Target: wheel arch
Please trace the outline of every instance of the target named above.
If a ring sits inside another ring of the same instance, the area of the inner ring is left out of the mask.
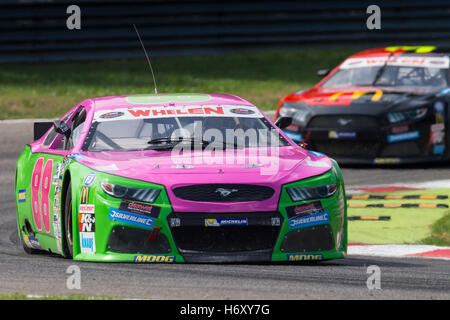
[[[68,187],[72,180],[72,176],[70,170],[66,170],[64,174],[62,187],[61,192],[60,208],[61,226],[61,237],[63,252],[64,257],[68,257],[69,255],[67,251],[67,245],[65,237],[65,220],[66,200]]]

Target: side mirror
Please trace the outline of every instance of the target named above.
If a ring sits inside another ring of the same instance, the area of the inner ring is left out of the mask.
[[[53,124],[55,128],[55,130],[58,134],[62,134],[66,136],[66,137],[70,136],[71,132],[71,130],[69,126],[63,121],[59,120],[55,120]]]
[[[283,129],[287,127],[292,124],[292,117],[279,117],[274,123],[278,128]]]
[[[327,76],[330,72],[330,70],[328,69],[321,69],[317,71],[317,75],[321,77],[323,77]]]
[[[34,141],[38,140],[39,139],[53,126],[53,122],[35,122],[34,125]]]

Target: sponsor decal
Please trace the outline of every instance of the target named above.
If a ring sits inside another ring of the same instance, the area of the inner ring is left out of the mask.
[[[289,219],[293,218],[302,217],[313,214],[324,212],[322,205],[320,201],[313,201],[315,202],[311,202],[288,207],[286,207],[286,211]]]
[[[408,131],[409,130],[409,126],[408,125],[404,125],[402,126],[392,127],[391,129],[392,133],[396,134],[397,133],[403,133]]]
[[[38,239],[29,235],[22,233],[23,235],[23,239],[27,247],[34,249],[41,249],[40,243],[39,243]]]
[[[433,154],[440,154],[440,155],[444,154],[445,149],[445,145],[443,144],[441,145],[434,145],[433,148]]]
[[[316,157],[322,157],[327,155],[324,154],[319,152],[308,150],[307,150],[310,154]]]
[[[59,215],[59,211],[54,211],[53,218],[53,225],[54,235],[56,239],[57,246],[57,250],[60,252],[62,252],[62,247],[61,228],[61,220]]]
[[[158,218],[161,208],[157,206],[150,205],[136,202],[132,201],[122,200],[119,209],[123,211],[126,211],[138,214],[142,214],[153,218]]]
[[[236,109],[231,109],[230,112],[237,114],[244,114],[249,115],[247,114],[252,114],[256,113],[252,110],[243,108],[234,108]]]
[[[436,123],[438,124],[433,124],[431,127],[431,139],[430,139],[432,144],[441,144],[444,142],[445,132],[445,127],[444,123]]]
[[[365,67],[369,67],[382,66],[386,64],[390,66],[418,67],[427,68],[437,68],[448,69],[450,64],[449,62],[449,58],[445,56],[443,57],[415,57],[399,56],[397,57],[393,56],[379,57],[357,58],[349,58],[341,65],[340,69],[348,69]]]
[[[79,216],[79,231],[82,232],[91,232],[91,233],[95,232],[95,214],[85,213],[80,213]]]
[[[91,186],[94,182],[96,178],[96,174],[93,172],[90,173],[85,177],[83,182],[84,184],[84,186]]]
[[[373,161],[374,164],[396,164],[400,163],[400,159],[398,158],[375,158]]]
[[[341,131],[338,131],[330,130],[328,136],[331,139],[355,139],[356,137],[356,132],[349,131],[345,132]]]
[[[303,138],[301,134],[297,133],[295,133],[283,130],[283,133],[293,141],[296,142],[301,142]]]
[[[223,219],[205,219],[205,227],[212,227],[231,226],[247,226],[248,224],[248,219],[246,218],[239,218],[235,219],[225,218]]]
[[[139,256],[134,256],[134,262],[137,263],[172,263],[176,261],[176,257],[174,256],[154,255],[137,255]]]
[[[26,189],[20,189],[22,190],[18,190],[18,202],[21,203],[25,203],[26,201]]]
[[[329,218],[328,211],[324,211],[324,212],[314,214],[303,217],[299,217],[295,218],[289,220],[289,228],[292,229],[296,229],[302,227],[324,224],[325,224],[329,222]]]
[[[81,253],[95,254],[95,233],[91,232],[80,232],[80,243]]]
[[[100,118],[105,119],[109,119],[116,118],[120,117],[124,115],[124,112],[107,112],[109,113],[102,114],[100,117]]]
[[[388,135],[387,137],[388,143],[390,143],[404,141],[416,139],[420,137],[420,135],[419,131],[414,131],[410,132],[403,133]]]
[[[89,196],[90,188],[85,186],[84,185],[81,189],[80,196],[80,203],[83,204],[88,204],[89,200]]]
[[[75,153],[77,154],[70,154],[67,156],[71,159],[77,160],[86,158],[87,157],[79,153]]]
[[[80,204],[79,211],[79,213],[94,214],[95,212],[95,205],[93,204]]]
[[[445,88],[441,90],[440,93],[440,94],[445,95],[446,95],[450,94],[450,88]]]
[[[128,120],[142,118],[157,118],[180,117],[234,117],[238,116],[241,117],[260,118],[264,116],[261,113],[256,107],[250,106],[222,105],[198,105],[200,106],[192,105],[188,106],[182,105],[184,106],[161,106],[132,108],[123,108],[119,110],[125,114],[118,120]],[[94,121],[106,121],[115,120],[117,119],[101,118],[102,114],[96,112],[94,116]]]
[[[323,260],[323,255],[321,254],[287,254],[286,257],[288,261],[316,261]]]
[[[115,221],[121,222],[136,226],[141,227],[148,229],[153,229],[155,219],[151,217],[143,216],[142,214],[138,214],[130,212],[122,211],[118,209],[112,208],[110,208],[109,215],[109,219]]]

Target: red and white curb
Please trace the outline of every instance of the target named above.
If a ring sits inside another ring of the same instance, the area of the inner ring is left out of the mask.
[[[410,190],[415,190],[435,188],[450,188],[450,179],[446,179],[444,180],[439,180],[420,182],[415,183],[413,182],[404,183],[400,182],[398,183],[384,184],[372,185],[350,186],[346,186],[346,193],[350,195],[351,194],[356,194],[372,192],[377,193],[386,193],[395,191]]]
[[[357,255],[368,256],[401,258],[408,257],[416,257],[438,259],[450,261],[450,247],[446,247],[427,245],[413,245],[381,244],[370,245],[372,244],[351,244],[348,245],[347,252],[348,256]]]

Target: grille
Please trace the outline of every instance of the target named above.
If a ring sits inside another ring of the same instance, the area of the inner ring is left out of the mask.
[[[146,230],[121,226],[117,226],[113,228],[108,241],[108,250],[113,252],[122,253],[150,254],[167,253],[171,251],[170,245],[165,235],[161,233],[157,234],[154,231],[152,236],[152,230]]]
[[[381,157],[409,157],[420,156],[422,153],[416,141],[404,141],[406,142],[401,142],[390,144],[383,148],[381,155]]]
[[[247,213],[243,214],[235,213],[210,214],[200,213],[173,213],[167,218],[170,220],[174,218],[179,219],[180,223],[179,226],[171,227],[172,234],[175,242],[181,253],[197,252],[220,253],[230,253],[250,251],[272,250],[278,237],[282,222],[282,218],[280,214],[276,212],[268,212],[266,213]],[[205,226],[205,219],[220,219],[224,217],[234,219],[247,219],[248,224],[240,226]],[[274,225],[272,222],[274,218],[278,219],[278,223]]]
[[[317,226],[295,230],[287,233],[283,240],[281,247],[281,251],[286,252],[306,252],[323,251],[330,250],[334,248],[334,243],[331,230],[328,225],[320,225],[322,226]]]
[[[308,125],[308,129],[339,129],[346,130],[350,129],[355,130],[368,129],[372,129],[379,130],[379,125],[376,118],[368,116],[358,116],[352,115],[346,116],[344,115],[336,116],[317,116],[312,119]]]
[[[314,141],[314,150],[325,154],[331,157],[335,156],[338,157],[354,157],[373,158],[377,157],[379,146],[380,148],[380,143],[376,142],[352,141],[347,141],[341,140],[337,141],[331,140],[325,140],[323,141]]]
[[[199,185],[194,185],[174,188],[173,191],[175,195],[179,198],[186,200],[202,202],[235,202],[258,201],[266,200],[272,197],[275,191],[271,188],[266,186],[239,184],[203,184]]]

